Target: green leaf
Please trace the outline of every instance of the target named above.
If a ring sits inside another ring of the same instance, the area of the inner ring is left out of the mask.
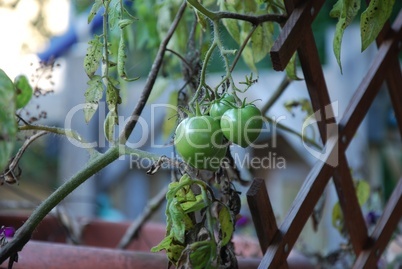
[[[232,218],[229,211],[228,207],[224,206],[223,206],[219,212],[218,220],[219,218],[219,220],[222,237],[221,241],[221,245],[224,246],[231,240],[234,230]]]
[[[87,82],[88,86],[88,87],[84,95],[85,95],[86,105],[85,103],[84,111],[85,121],[88,123],[95,113],[98,107],[99,102],[102,98],[104,89],[101,76],[95,75]]]
[[[389,19],[395,2],[395,0],[371,0],[366,10],[362,13],[360,23],[361,32],[362,48],[363,52],[376,38],[380,32],[383,27],[385,22]]]
[[[121,17],[121,9],[120,0],[111,0],[110,4],[109,5],[109,9],[108,17],[109,27],[111,30],[115,27],[116,23]]]
[[[180,205],[180,204],[176,199],[172,199],[174,200],[170,203],[169,211],[172,221],[171,233],[174,237],[174,239],[181,243],[185,243],[185,232],[193,226],[192,220],[190,218],[184,211]]]
[[[207,30],[208,22],[208,20],[205,15],[204,15],[198,11],[198,10],[194,8],[193,10],[194,10],[197,20],[197,21],[201,27],[202,30],[205,31]]]
[[[339,66],[342,74],[342,68],[340,56],[341,54],[341,45],[344,31],[350,24],[353,20],[360,8],[360,0],[339,0],[334,6],[330,14],[332,16],[338,15],[339,19],[336,25],[335,33],[333,42],[333,46],[334,54],[337,60]]]
[[[15,88],[13,83],[11,80],[1,68],[0,70],[0,132],[0,172],[5,170],[11,156],[14,145],[16,135],[17,131],[17,124],[15,116],[16,111],[15,92]]]
[[[240,29],[237,21],[232,19],[224,19],[223,22],[223,24],[226,28],[229,33],[235,41],[239,44],[240,44]],[[230,5],[223,3],[226,1],[222,1],[221,8],[222,11],[236,12],[236,11],[232,5]]]
[[[117,111],[118,104],[122,103],[121,102],[121,99],[119,95],[119,89],[115,86],[117,82],[116,81],[114,85],[113,82],[110,77],[107,83],[106,94],[106,101],[108,105],[108,109],[117,113],[118,109]]]
[[[94,4],[93,4],[88,17],[88,25],[91,22],[98,11],[103,4],[102,0],[95,0]]]
[[[110,142],[114,142],[114,128],[118,123],[118,119],[116,111],[110,110],[108,113],[104,122],[104,134],[106,139]]]
[[[363,180],[359,180],[357,183],[356,188],[356,192],[358,200],[360,206],[364,205],[366,203],[370,196],[370,186],[367,182]]]
[[[185,213],[189,213],[202,210],[204,208],[208,206],[205,202],[201,194],[195,196],[195,200],[189,201],[188,201],[181,203],[181,206]]]
[[[251,38],[252,47],[254,59],[254,62],[257,63],[263,59],[269,52],[271,49],[273,43],[273,39],[272,35],[274,30],[273,25],[272,23],[265,23],[260,25],[255,29],[255,30]]]
[[[297,53],[294,53],[285,69],[286,71],[286,73],[289,79],[294,80],[300,80],[302,79],[297,76],[297,66],[296,61],[297,57]]]
[[[132,18],[128,19],[123,19],[119,20],[118,25],[120,29],[123,29],[128,26],[132,24],[133,22],[134,24],[134,19],[130,19]]]
[[[165,249],[165,250],[169,248],[172,243],[173,239],[173,236],[171,235],[169,235],[165,237],[158,245],[151,248],[151,252],[158,252]]]
[[[14,84],[16,91],[16,109],[19,109],[26,106],[31,99],[33,94],[33,90],[29,82],[28,78],[24,75],[18,75],[14,80]]]
[[[102,47],[101,37],[98,35],[94,35],[93,39],[88,42],[87,54],[86,55],[84,59],[84,67],[85,71],[89,77],[93,76],[94,74],[97,70],[100,64],[100,62],[102,58],[102,53],[103,45]]]
[[[344,221],[343,219],[343,215],[339,202],[338,202],[333,206],[332,215],[332,223],[333,227],[337,229],[340,233],[342,233]]]
[[[177,107],[178,91],[173,91],[170,95],[166,109],[163,126],[162,127],[162,131],[163,139],[167,139],[171,135],[174,130],[176,126],[176,117],[175,117],[178,113]]]
[[[196,269],[201,269],[208,268],[207,266],[211,264],[214,256],[215,255],[214,250],[216,250],[216,246],[213,245],[216,243],[210,240],[206,240],[204,241],[199,241],[194,243],[190,245],[190,249],[192,250],[190,254],[191,268]]]

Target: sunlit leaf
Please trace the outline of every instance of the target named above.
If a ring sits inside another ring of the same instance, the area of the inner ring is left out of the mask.
[[[234,230],[232,219],[228,207],[224,206],[223,206],[219,212],[218,220],[219,218],[219,220],[222,237],[221,244],[223,246],[225,245],[231,240]]]
[[[15,88],[13,83],[11,80],[1,68],[0,70],[0,132],[0,172],[4,171],[8,163],[11,156],[14,144],[17,131],[17,125],[15,115],[16,111],[15,94]]]
[[[362,48],[363,52],[376,38],[383,27],[385,22],[389,19],[395,2],[395,0],[371,0],[366,10],[362,13],[360,23],[361,32]]]
[[[98,35],[94,35],[93,39],[88,42],[88,46],[86,55],[84,59],[84,67],[85,71],[89,77],[93,76],[94,74],[97,70],[100,64],[100,62],[102,58],[102,52],[103,46],[101,41],[101,37]]]
[[[85,99],[86,103],[85,104],[84,111],[85,121],[88,123],[95,113],[98,107],[99,102],[102,98],[104,90],[104,89],[101,76],[95,75],[87,82],[88,86],[88,87],[84,95],[85,95]]]
[[[16,91],[16,109],[19,109],[26,106],[31,99],[33,94],[33,90],[29,82],[28,78],[24,75],[18,75],[14,80],[14,84]]]

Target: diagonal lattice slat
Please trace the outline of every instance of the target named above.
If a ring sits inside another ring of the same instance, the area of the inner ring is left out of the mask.
[[[326,186],[330,178],[333,177],[352,245],[357,258],[354,268],[373,268],[391,236],[402,214],[402,178],[389,201],[379,222],[372,235],[368,235],[361,209],[358,203],[352,178],[346,157],[345,152],[358,127],[362,121],[379,90],[382,83],[386,80],[402,137],[402,76],[399,62],[397,56],[402,47],[402,10],[399,14],[392,27],[387,24],[377,39],[379,49],[372,65],[355,92],[338,126],[334,119],[329,96],[311,29],[311,24],[322,5],[323,1],[318,0],[304,1],[285,1],[289,17],[271,51],[271,56],[275,70],[283,70],[293,54],[297,50],[313,108],[319,120],[318,125],[325,148],[320,162],[315,165],[307,177],[293,204],[279,229],[278,229],[270,206],[268,194],[258,188],[265,188],[264,184],[256,181],[250,189],[247,196],[253,218],[261,244],[262,249],[266,251],[259,268],[280,268],[286,264],[287,257]],[[262,209],[258,207],[260,201],[268,208]],[[263,228],[266,224],[270,228]]]

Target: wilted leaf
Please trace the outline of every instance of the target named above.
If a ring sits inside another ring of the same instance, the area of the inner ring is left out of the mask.
[[[229,209],[225,206],[223,206],[219,212],[219,217],[218,215],[220,226],[222,236],[221,245],[224,246],[231,240],[233,233],[234,229],[232,220]]]
[[[29,81],[25,75],[18,75],[14,80],[14,84],[16,91],[16,109],[18,109],[26,106],[31,99],[33,94],[33,90],[29,82]]]
[[[193,212],[198,211],[206,207],[207,207],[207,205],[203,199],[202,194],[195,196],[195,200],[185,202],[181,203],[181,206],[185,213],[189,213]]]
[[[396,0],[371,0],[366,10],[362,13],[360,23],[361,32],[362,48],[363,52],[376,38],[383,27],[384,23],[388,20],[391,14],[395,1]]]
[[[102,47],[101,37],[97,35],[94,35],[93,39],[88,42],[88,46],[86,55],[84,59],[84,68],[86,72],[89,77],[93,76],[94,74],[97,70],[100,64],[100,62],[102,58],[102,53],[103,45]]]
[[[165,250],[169,248],[172,243],[173,237],[172,235],[169,235],[165,237],[158,245],[151,248],[151,252],[157,252],[165,249]]]
[[[0,172],[5,170],[11,156],[14,144],[17,131],[17,125],[15,115],[16,111],[15,94],[15,88],[13,83],[10,79],[2,69],[0,69],[0,131]]]
[[[104,89],[101,76],[95,75],[87,82],[88,86],[89,86],[86,91],[84,95],[85,95],[86,105],[85,103],[84,111],[85,121],[88,123],[95,113],[98,107],[99,102],[102,98]]]
[[[184,243],[186,230],[191,228],[193,225],[192,221],[189,216],[185,213],[180,204],[176,199],[172,199],[174,200],[170,203],[169,211],[172,221],[171,233],[174,237],[174,239],[181,243]]]
[[[191,249],[190,257],[191,267],[189,268],[199,269],[210,268],[211,263],[216,252],[216,246],[213,245],[216,243],[210,240],[205,240],[207,241],[202,241],[196,242],[190,245],[188,249]]]

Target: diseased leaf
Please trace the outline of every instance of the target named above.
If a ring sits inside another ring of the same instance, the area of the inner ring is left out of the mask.
[[[219,217],[218,215],[219,220],[222,237],[221,241],[221,245],[224,246],[231,240],[234,230],[232,219],[228,208],[229,207],[223,206],[219,212]]]
[[[94,4],[93,4],[88,17],[88,25],[91,22],[98,11],[103,4],[102,0],[95,0]]]
[[[362,13],[360,23],[361,32],[362,50],[363,51],[374,41],[380,32],[383,27],[385,22],[389,19],[390,15],[391,15],[395,0],[371,0],[366,10]]]
[[[108,107],[108,109],[116,112],[117,114],[118,109],[117,111],[118,104],[122,103],[121,102],[121,99],[119,95],[119,89],[113,83],[109,77],[109,80],[107,84],[106,93],[106,100]]]
[[[177,107],[178,91],[173,91],[170,95],[168,102],[168,104],[166,107],[166,111],[164,121],[162,128],[162,131],[163,139],[166,139],[171,135],[175,128],[176,124],[176,117],[175,117],[178,113]]]
[[[338,21],[336,25],[335,33],[333,42],[333,46],[334,54],[337,60],[339,66],[342,74],[342,68],[340,56],[341,54],[341,47],[344,31],[350,24],[353,20],[360,8],[360,0],[339,0],[334,6],[330,14],[332,16],[338,15]]]
[[[151,252],[158,252],[165,249],[165,250],[169,248],[172,243],[173,237],[172,235],[169,235],[165,237],[158,245],[151,248]]]
[[[116,111],[110,110],[108,113],[104,122],[104,134],[106,139],[110,142],[114,142],[114,129],[118,122],[118,119]]]
[[[186,229],[190,229],[193,225],[192,221],[188,215],[184,213],[184,211],[180,205],[180,204],[176,199],[172,199],[174,200],[170,203],[169,211],[172,221],[171,233],[174,237],[174,239],[181,243],[185,243],[185,233]]]
[[[102,47],[101,37],[98,35],[94,35],[93,39],[88,42],[88,46],[86,55],[84,59],[84,67],[85,71],[89,77],[93,76],[94,74],[97,70],[100,64],[100,62],[102,58],[102,53],[103,45]]]
[[[4,171],[8,163],[11,156],[14,145],[16,135],[17,131],[17,124],[15,116],[16,110],[15,94],[16,94],[14,85],[10,78],[6,74],[1,68],[0,70],[0,132],[0,172]]]
[[[33,90],[29,82],[28,78],[24,75],[18,75],[14,80],[14,84],[16,91],[16,109],[19,109],[25,107],[31,99],[33,94]]]
[[[104,89],[101,76],[95,75],[87,82],[88,86],[88,87],[84,95],[85,95],[86,105],[85,103],[84,111],[85,121],[88,123],[95,113],[98,107],[99,102],[102,98]]]

